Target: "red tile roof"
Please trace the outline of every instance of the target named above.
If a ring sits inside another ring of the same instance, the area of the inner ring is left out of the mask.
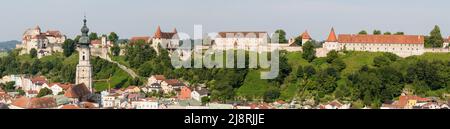
[[[60,31],[49,31],[51,30],[47,31],[45,34],[48,36],[57,37],[62,37],[62,35]]]
[[[136,42],[140,40],[145,41],[143,42],[148,42],[149,41],[151,37],[147,36],[139,36],[137,37],[133,37],[129,40],[132,42]]]
[[[176,27],[173,32],[162,32],[160,27],[159,25],[155,33],[153,38],[169,39],[171,39],[178,38],[176,37],[177,35]]]
[[[166,79],[168,80],[164,80],[168,85],[179,86],[185,85],[183,83],[176,79]]]
[[[60,108],[63,109],[81,109],[76,105],[71,104],[67,105],[64,105]]]
[[[56,85],[60,87],[65,90],[67,90],[70,86],[71,88],[71,84],[67,84],[57,83],[52,83],[48,86],[51,87],[52,87]]]
[[[424,42],[424,36],[420,35],[364,35],[344,34],[340,34],[338,37],[338,42],[341,43],[381,43],[400,44],[423,44]]]
[[[329,42],[338,42],[334,29],[335,28],[332,28],[330,33],[326,41]]]
[[[397,104],[398,106],[402,107],[406,106],[407,102],[410,100],[416,100],[420,102],[424,102],[429,101],[431,100],[427,98],[424,98],[417,96],[403,95],[399,97],[399,100]]]
[[[38,91],[36,90],[28,90],[27,93],[30,94],[38,94]]]
[[[164,75],[154,75],[154,78],[157,80],[165,80],[166,79]]]
[[[312,39],[307,30],[305,32],[301,34],[302,39]]]
[[[343,105],[341,103],[337,101],[334,101],[332,102],[328,104],[335,107],[341,107]]]
[[[90,94],[90,92],[88,88],[87,88],[85,84],[78,84],[73,86],[72,86],[68,88],[64,95],[65,96],[69,98],[81,98],[86,96]]]
[[[20,97],[12,102],[12,105],[23,108],[27,109],[31,109],[48,108],[52,108],[57,106],[56,101],[55,99],[51,97],[35,98],[28,99],[27,97]]]
[[[45,77],[41,76],[36,76],[38,77],[35,77],[31,79],[32,83],[42,83],[40,84],[48,83]]]

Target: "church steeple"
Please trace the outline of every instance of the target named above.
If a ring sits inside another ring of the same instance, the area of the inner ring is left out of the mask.
[[[83,22],[83,27],[81,29],[82,34],[80,38],[78,43],[81,45],[88,45],[90,44],[90,40],[88,36],[89,30],[89,28],[87,26],[87,20],[85,15]]]
[[[81,29],[82,34],[78,42],[79,61],[76,70],[76,84],[83,84],[87,87],[89,91],[93,92],[94,91],[92,87],[92,66],[90,63],[90,54],[91,56],[90,47],[90,40],[88,36],[89,30],[86,23],[87,23],[86,17],[85,16],[83,22],[83,26]]]

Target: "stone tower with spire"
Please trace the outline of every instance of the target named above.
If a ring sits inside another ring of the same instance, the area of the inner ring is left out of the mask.
[[[93,93],[94,91],[92,87],[92,66],[90,63],[90,40],[88,36],[89,29],[88,28],[86,25],[87,19],[86,21],[86,16],[83,21],[84,23],[84,25],[81,30],[82,34],[77,44],[79,53],[79,62],[76,68],[76,84],[83,84]]]

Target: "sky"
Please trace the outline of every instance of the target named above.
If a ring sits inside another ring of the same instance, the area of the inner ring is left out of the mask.
[[[20,40],[23,33],[26,29],[39,25],[43,31],[50,30],[59,30],[70,38],[80,33],[83,15],[86,14],[91,32],[96,32],[100,34],[106,34],[110,32],[116,32],[122,38],[129,38],[133,36],[152,36],[159,24],[163,31],[171,31],[176,27],[178,31],[186,33],[193,37],[194,25],[203,25],[203,33],[209,33],[223,31],[265,31],[272,33],[277,29],[286,30],[288,38],[300,35],[306,29],[315,40],[325,40],[332,26],[338,34],[356,33],[363,29],[371,33],[375,29],[393,32],[402,31],[408,34],[429,34],[434,25],[439,25],[443,36],[450,35],[450,17],[448,16],[450,1],[446,0],[327,0],[11,0],[2,1],[0,8],[0,41],[13,40]]]

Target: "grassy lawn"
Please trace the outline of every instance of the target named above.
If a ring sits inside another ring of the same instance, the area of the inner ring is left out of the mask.
[[[111,84],[111,88],[120,87],[128,86],[129,84],[127,82],[128,78],[131,78],[126,72],[117,67],[116,66],[116,70],[111,78],[110,82]],[[93,83],[94,87],[97,91],[101,91],[106,90],[108,89],[109,85],[107,81],[97,81]]]
[[[354,72],[359,70],[362,66],[367,65],[373,65],[373,60],[375,57],[383,55],[383,53],[379,52],[373,53],[375,52],[350,52],[342,56],[341,57],[346,64],[347,65],[346,69],[343,70],[342,73],[345,76],[350,74]]]
[[[263,96],[266,91],[273,85],[267,80],[260,79],[260,70],[250,70],[246,77],[246,78],[243,85],[237,90],[236,94],[239,96],[252,97],[256,97]]]
[[[123,65],[129,68],[130,68],[130,66],[128,62],[126,61],[125,60],[125,56],[110,56],[112,60],[118,62],[118,63]]]
[[[448,61],[450,60],[450,53],[425,53],[425,54],[418,56],[416,56],[417,58],[431,61],[435,60]]]

